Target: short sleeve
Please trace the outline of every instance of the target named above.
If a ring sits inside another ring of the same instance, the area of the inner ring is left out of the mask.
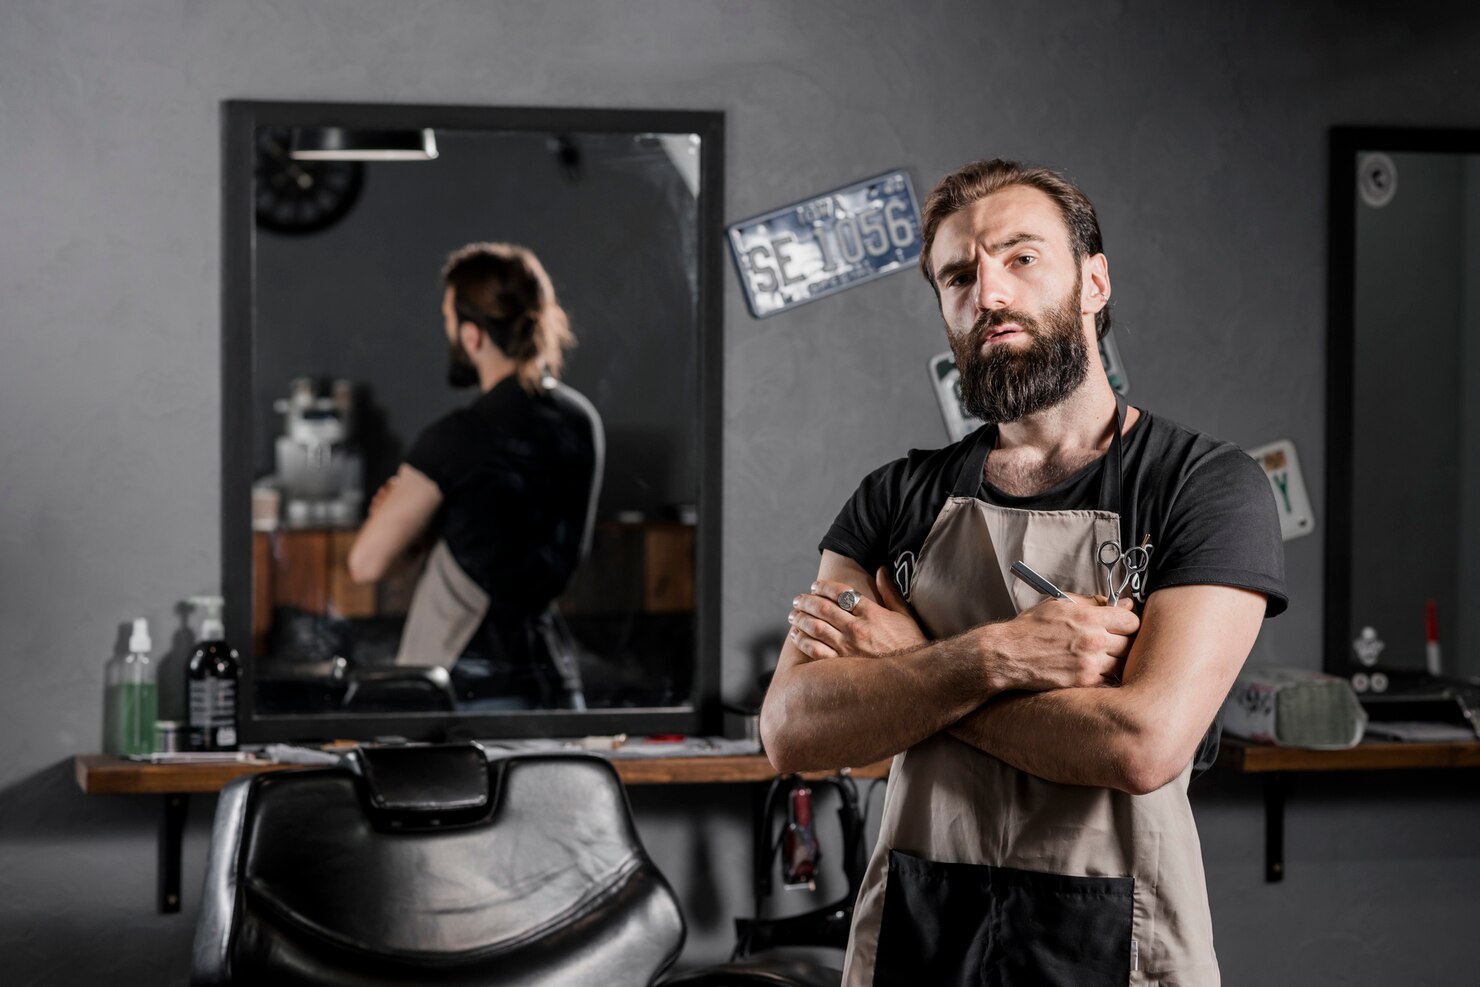
[[[1287,608],[1283,545],[1275,500],[1262,470],[1254,460],[1232,444],[1221,444],[1201,458],[1188,472],[1171,502],[1159,545],[1154,546],[1148,592],[1177,585],[1211,584],[1235,586],[1263,593],[1267,598],[1266,617],[1276,616]]]
[[[819,551],[829,550],[852,559],[869,572],[888,563],[889,539],[902,489],[908,460],[902,458],[879,468],[866,476],[842,508],[819,545]]]
[[[455,478],[466,475],[467,443],[461,439],[461,426],[456,412],[431,424],[418,436],[405,456],[404,462],[424,474],[436,484],[445,498],[450,492]]]

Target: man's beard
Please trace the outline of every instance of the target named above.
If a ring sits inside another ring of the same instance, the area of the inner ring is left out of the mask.
[[[452,388],[461,390],[477,386],[480,382],[480,378],[476,368],[458,343],[449,342],[449,359],[447,377],[448,383]]]
[[[1079,309],[1080,283],[1078,278],[1074,288],[1061,305],[1045,312],[1041,321],[1022,313],[1006,310],[983,313],[969,333],[960,336],[947,334],[960,374],[961,400],[968,413],[988,423],[1013,422],[1062,402],[1084,382],[1090,366]],[[993,346],[983,353],[982,345],[987,336],[1005,323],[1016,323],[1030,336],[1027,347],[1008,343]]]

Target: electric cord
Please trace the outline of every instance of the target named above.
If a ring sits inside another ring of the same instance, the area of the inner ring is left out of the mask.
[[[840,799],[838,810],[842,841],[841,861],[848,888],[843,899],[805,914],[782,919],[762,919],[762,908],[773,887],[772,871],[785,842],[786,827],[784,822],[773,841],[772,828],[779,800],[788,797],[796,787],[807,782],[798,774],[774,778],[768,787],[754,837],[755,858],[752,919],[736,919],[737,937],[730,961],[736,961],[753,954],[757,945],[764,950],[787,942],[775,938],[781,928],[790,928],[789,936],[796,936],[801,926],[796,923],[811,923],[815,933],[815,923],[833,921],[819,917],[835,909],[851,911],[866,865],[863,842],[866,828],[866,813],[860,813],[858,784],[846,769],[835,776],[819,780],[814,785],[836,789]],[[842,945],[829,940],[837,932],[830,932],[828,942],[822,939],[810,940],[814,945]],[[865,798],[871,799],[881,781],[874,781]],[[791,945],[806,945],[809,940],[792,938]]]

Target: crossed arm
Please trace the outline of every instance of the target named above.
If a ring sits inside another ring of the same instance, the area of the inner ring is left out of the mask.
[[[380,580],[395,567],[431,523],[443,499],[440,487],[425,474],[409,465],[402,464],[397,474],[386,482],[371,501],[368,516],[352,546],[347,560],[351,578],[358,583],[372,583]]]
[[[1073,602],[1047,601],[1009,620],[988,624],[942,641],[927,642],[884,571],[877,582],[852,560],[825,551],[815,592],[797,597],[792,629],[762,710],[762,736],[774,766],[786,771],[860,764],[893,754],[943,730],[1018,768],[1049,780],[1143,793],[1163,786],[1186,766],[1251,648],[1264,614],[1264,595],[1236,588],[1206,585],[1167,588],[1151,594],[1140,622],[1131,612],[1079,596]],[[850,615],[836,607],[836,595],[849,586],[865,596]]]

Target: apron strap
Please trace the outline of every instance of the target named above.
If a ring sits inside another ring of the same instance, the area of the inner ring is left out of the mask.
[[[1102,470],[1099,506],[1101,510],[1121,515],[1123,503],[1123,462],[1124,458],[1122,436],[1126,411],[1125,398],[1116,392],[1116,413],[1114,434]],[[1123,531],[1122,536],[1123,545],[1125,536]]]
[[[952,492],[952,497],[976,498],[984,479],[984,466],[990,451],[995,447],[997,435],[997,427],[995,423],[986,423],[979,427],[972,437],[970,448],[962,465]]]

